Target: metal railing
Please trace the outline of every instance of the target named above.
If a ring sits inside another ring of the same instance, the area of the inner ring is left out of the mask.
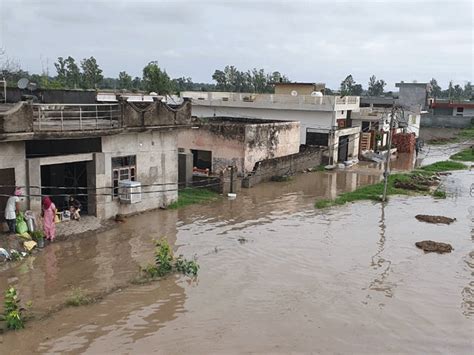
[[[120,118],[121,112],[119,104],[33,104],[33,122],[34,130],[41,131],[85,131],[111,129],[120,127]]]

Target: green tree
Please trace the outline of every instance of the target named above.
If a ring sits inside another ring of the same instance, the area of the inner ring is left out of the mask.
[[[132,77],[124,71],[122,71],[119,73],[118,80],[118,88],[121,89],[132,89]]]
[[[442,90],[440,86],[438,84],[436,79],[432,78],[430,82],[431,90],[431,94],[434,98],[438,98],[442,96]]]
[[[340,94],[343,96],[355,95],[359,95],[363,93],[363,89],[361,84],[356,84],[356,83],[351,74],[350,74],[341,82],[340,89]]]
[[[103,78],[102,71],[97,63],[96,59],[93,56],[89,58],[85,58],[81,61],[82,75],[82,87],[88,89],[92,88],[96,88],[102,82]]]
[[[384,92],[384,88],[386,84],[384,80],[376,80],[376,79],[375,75],[373,75],[369,78],[368,89],[368,95],[371,96],[381,96]]]
[[[172,84],[170,79],[166,71],[162,71],[158,65],[158,61],[153,61],[143,68],[143,86],[146,91],[151,92],[156,92],[160,94],[170,94],[172,90]]]
[[[453,88],[451,98],[455,100],[461,100],[463,97],[463,89],[459,84],[455,84]]]
[[[135,77],[132,82],[132,91],[136,92],[137,91],[142,89],[142,79],[139,77]]]
[[[463,97],[466,99],[471,100],[473,97],[473,90],[472,85],[470,81],[469,81],[465,84],[463,92]]]

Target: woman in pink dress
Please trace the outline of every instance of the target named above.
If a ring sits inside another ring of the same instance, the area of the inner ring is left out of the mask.
[[[55,222],[56,208],[54,204],[48,196],[44,196],[42,201],[43,207],[42,213],[43,217],[43,229],[45,234],[46,240],[53,241],[55,238]]]

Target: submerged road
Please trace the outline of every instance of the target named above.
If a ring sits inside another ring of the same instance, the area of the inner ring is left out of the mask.
[[[473,353],[474,279],[474,255],[472,251],[474,210],[470,188],[474,178],[474,172],[456,172],[442,180],[450,195],[444,200],[435,200],[431,197],[392,197],[387,205],[366,201],[323,210],[315,210],[314,203],[317,198],[332,198],[337,194],[380,179],[380,170],[358,168],[353,171],[308,173],[300,175],[290,182],[266,183],[241,192],[235,201],[223,199],[209,204],[190,206],[178,211],[156,211],[134,217],[108,231],[51,245],[39,254],[0,272],[0,289],[11,283],[18,288],[23,301],[32,300],[34,313],[45,314],[66,299],[72,287],[81,287],[87,292],[102,292],[122,286],[99,302],[88,306],[63,309],[44,318],[28,322],[25,330],[3,334],[0,353],[157,353],[289,352],[358,353]],[[128,284],[140,267],[153,259],[153,240],[165,235],[178,253],[190,258],[196,254],[201,268],[196,280],[177,275],[143,286]],[[455,251],[445,255],[425,254],[414,246],[415,242],[426,239],[451,243]],[[415,214],[436,214],[457,218],[452,225],[434,225],[416,221]]]

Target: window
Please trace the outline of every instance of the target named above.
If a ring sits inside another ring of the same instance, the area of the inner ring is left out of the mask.
[[[126,180],[136,181],[136,156],[125,156],[123,157],[116,157],[112,158],[112,169],[113,191],[113,195],[114,197],[118,196],[118,191],[119,181]]]
[[[457,107],[456,110],[456,115],[461,116],[463,116],[464,111],[464,107]]]

